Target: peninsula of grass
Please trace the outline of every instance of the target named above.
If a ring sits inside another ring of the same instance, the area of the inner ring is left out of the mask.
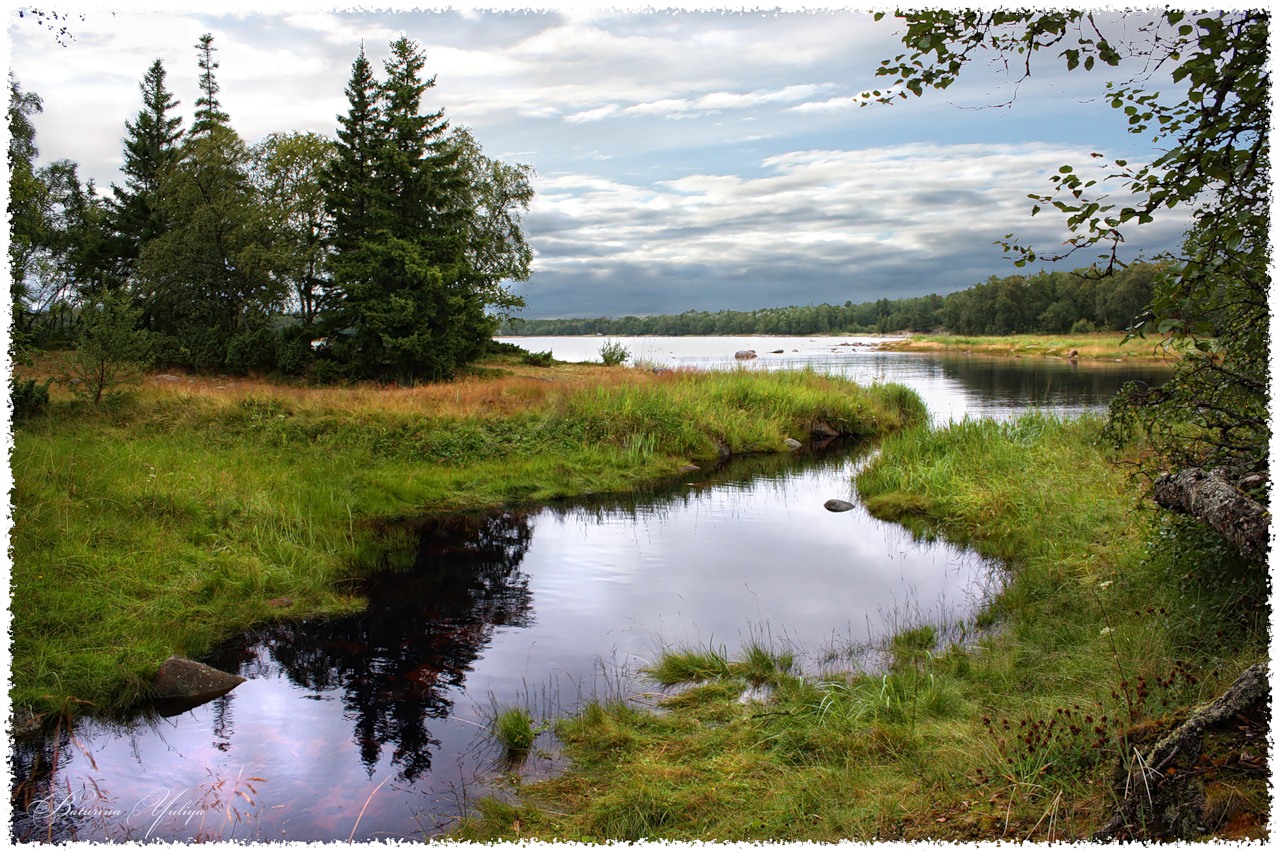
[[[16,711],[116,713],[143,701],[156,666],[171,654],[199,657],[222,639],[267,620],[344,613],[360,607],[359,580],[374,570],[387,522],[454,510],[468,510],[630,490],[727,453],[784,452],[789,437],[804,441],[819,422],[848,436],[872,437],[895,431],[924,418],[924,405],[912,391],[892,384],[867,387],[812,373],[748,371],[697,373],[566,365],[538,368],[508,358],[467,379],[418,387],[302,388],[259,382],[154,376],[129,397],[95,406],[56,393],[47,413],[15,425],[12,455],[12,700]]]
[[[1090,333],[1053,335],[1045,334],[1019,334],[999,336],[970,336],[947,334],[914,334],[880,344],[878,348],[883,350],[938,353],[942,352],[1007,357],[1067,359],[1074,351],[1079,361],[1102,362],[1175,363],[1179,357],[1176,352],[1163,348],[1158,341],[1137,339],[1125,342],[1125,332],[1098,332]]]
[[[568,772],[478,801],[454,834],[461,839],[805,841],[872,840],[1079,840],[1103,826],[1118,802],[1116,763],[1152,743],[1197,705],[1216,696],[1248,665],[1266,659],[1267,576],[1194,529],[1159,516],[1137,498],[1141,491],[1100,441],[1100,422],[1030,414],[1012,422],[966,421],[938,429],[914,428],[887,438],[856,484],[872,514],[904,522],[920,537],[943,537],[972,546],[1006,567],[994,592],[971,624],[901,624],[869,658],[806,660],[793,649],[671,649],[649,665],[647,680],[667,692],[656,714],[620,696],[601,697],[555,728],[572,765]],[[1221,838],[1265,838],[1270,800],[1267,770],[1239,758],[1267,748],[1256,726],[1232,725],[1207,737],[1198,778],[1207,790],[1205,834]]]

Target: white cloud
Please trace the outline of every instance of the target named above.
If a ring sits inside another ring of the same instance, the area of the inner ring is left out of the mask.
[[[767,158],[761,164],[765,173],[753,179],[731,174],[697,174],[644,186],[586,176],[561,176],[542,184],[529,221],[545,237],[554,237],[554,251],[540,262],[542,272],[587,264],[646,264],[655,266],[775,264],[782,259],[842,261],[853,265],[867,251],[898,253],[906,264],[913,258],[934,257],[979,244],[988,246],[1005,233],[1017,232],[1052,247],[1067,237],[1061,222],[1050,217],[1029,220],[1028,190],[1048,189],[1048,178],[1063,162],[1086,162],[1088,151],[1051,145],[958,145],[916,144],[889,148],[795,151]]]

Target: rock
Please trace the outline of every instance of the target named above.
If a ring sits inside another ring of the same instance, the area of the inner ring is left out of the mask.
[[[824,503],[824,507],[829,511],[834,512],[844,512],[852,510],[856,505],[845,500],[835,499],[830,499]]]
[[[771,354],[780,354],[784,353],[784,349],[779,349],[771,351]]]
[[[170,374],[160,374],[155,377],[158,381],[171,382],[180,382],[180,377]]]
[[[783,441],[788,450],[795,451],[803,447],[802,443],[792,438],[789,437]]]
[[[735,359],[742,360],[748,360],[758,358],[757,353],[753,350],[740,350],[735,353]]]
[[[13,712],[11,734],[18,739],[32,738],[40,733],[44,720],[44,715],[37,715],[26,709],[17,709]]]
[[[699,466],[695,464],[687,464],[681,468],[679,473],[690,473],[695,472],[701,470]]]
[[[224,694],[246,680],[241,676],[225,672],[189,659],[178,656],[170,656],[160,667],[152,683],[155,697],[160,701],[182,704],[194,707]]]
[[[833,438],[839,435],[840,433],[824,421],[818,421],[813,424],[811,428],[811,435],[820,438]]]

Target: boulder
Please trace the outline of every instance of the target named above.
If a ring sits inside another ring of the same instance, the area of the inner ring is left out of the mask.
[[[830,499],[824,503],[824,507],[829,511],[834,512],[845,512],[853,509],[856,505],[845,500],[835,499]]]
[[[180,656],[170,656],[160,667],[153,680],[152,686],[156,699],[165,702],[186,705],[193,707],[223,695],[247,679],[241,676],[225,672]]]
[[[748,360],[758,358],[757,353],[753,350],[740,350],[735,353],[735,359],[742,360]]]
[[[788,437],[784,442],[784,443],[788,450],[796,451],[802,448],[803,444],[796,439]]]

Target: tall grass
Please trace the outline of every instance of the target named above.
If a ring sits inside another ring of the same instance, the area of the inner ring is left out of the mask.
[[[714,458],[721,452],[779,451],[822,420],[856,435],[882,434],[919,418],[919,399],[892,387],[865,388],[817,375],[755,373],[655,375],[646,371],[575,367],[523,368],[529,374],[408,388],[309,389],[243,381],[223,388],[213,382],[152,379],[138,394],[111,407],[93,407],[56,395],[47,413],[16,427],[12,463],[13,702],[36,711],[89,709],[112,714],[144,698],[150,673],[169,654],[201,655],[220,639],[260,621],[348,611],[361,606],[354,582],[376,565],[367,557],[388,521],[438,512],[626,490],[678,472],[693,459]]]

